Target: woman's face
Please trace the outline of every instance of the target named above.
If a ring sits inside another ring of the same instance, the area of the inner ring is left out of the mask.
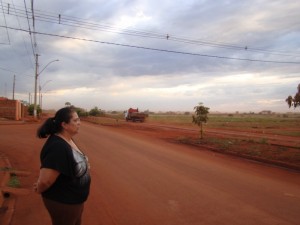
[[[80,125],[80,119],[77,113],[73,111],[72,116],[69,122],[70,123],[64,123],[64,131],[68,132],[71,136],[72,136],[78,133]]]

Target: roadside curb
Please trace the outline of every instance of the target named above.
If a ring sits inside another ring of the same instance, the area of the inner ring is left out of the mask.
[[[7,170],[12,167],[7,157],[0,153],[0,170],[1,168],[0,175],[0,202],[0,224],[6,225],[10,224],[11,219],[14,211],[15,200],[15,196],[10,196],[4,192],[3,193],[2,187],[6,185],[10,177],[10,175],[7,171]]]
[[[25,171],[18,171],[13,169],[8,159],[5,155],[0,153],[0,224],[3,225],[9,225],[13,216],[15,208],[15,204],[17,196],[20,195],[26,195],[30,193],[30,189],[20,188],[16,188],[7,186],[8,183],[12,176],[26,176],[30,175],[30,173]]]

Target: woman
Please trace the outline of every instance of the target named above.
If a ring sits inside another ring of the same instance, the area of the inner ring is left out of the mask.
[[[57,111],[55,117],[47,119],[42,126],[38,130],[36,135],[40,138],[48,138],[42,149],[40,154],[41,166],[38,180],[34,185],[34,190],[38,193],[42,195],[43,202],[51,217],[52,225],[81,225],[81,217],[84,207],[84,203],[88,198],[90,186],[90,178],[88,161],[86,156],[81,152],[72,139],[73,136],[77,134],[80,126],[80,119],[72,107],[66,107]]]

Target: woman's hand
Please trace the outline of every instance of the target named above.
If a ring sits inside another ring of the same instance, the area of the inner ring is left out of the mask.
[[[37,193],[37,190],[38,182],[37,182],[33,184],[33,191]]]
[[[36,193],[40,193],[39,194],[45,191],[50,187],[51,187],[56,180],[60,173],[58,171],[51,169],[47,168],[43,168],[39,170],[41,171],[40,172],[38,181],[33,185],[33,187]]]

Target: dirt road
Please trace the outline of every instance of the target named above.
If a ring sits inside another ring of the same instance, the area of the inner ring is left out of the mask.
[[[240,224],[297,224],[300,220],[300,174],[295,172],[252,162],[203,150],[196,150],[192,148],[169,143],[160,140],[135,133],[126,132],[87,123],[83,123],[80,133],[75,138],[76,142],[89,157],[91,165],[92,182],[91,195],[86,204],[84,216],[84,224],[91,225],[138,225],[159,225]],[[0,152],[4,152],[9,158],[13,166],[19,169],[31,171],[32,175],[22,180],[22,186],[30,188],[37,176],[39,164],[39,151],[44,141],[34,137],[37,124],[29,125],[0,125]],[[33,194],[18,197],[11,225],[32,224],[50,224],[49,218],[38,195]]]

